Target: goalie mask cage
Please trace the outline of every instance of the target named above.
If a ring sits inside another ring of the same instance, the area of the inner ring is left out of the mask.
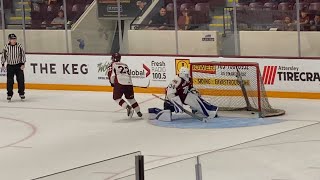
[[[244,62],[198,62],[190,64],[190,71],[193,82],[193,86],[198,89],[203,98],[214,105],[218,106],[220,111],[239,111],[243,110],[259,112],[259,117],[266,117],[277,116],[285,114],[285,111],[280,109],[274,109],[270,104],[262,80],[258,63]]]

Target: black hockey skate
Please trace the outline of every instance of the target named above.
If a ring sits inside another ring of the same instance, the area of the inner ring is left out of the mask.
[[[25,95],[20,95],[21,100],[25,100]]]
[[[138,117],[142,117],[143,116],[141,112],[137,112]]]
[[[127,108],[127,116],[131,118],[132,118],[134,111],[132,107],[128,105],[127,104],[126,110]]]
[[[12,96],[7,96],[7,100],[10,102],[12,98]]]

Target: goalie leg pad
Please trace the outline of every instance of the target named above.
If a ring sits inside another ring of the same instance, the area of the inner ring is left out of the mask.
[[[164,110],[171,110],[169,111],[174,112],[175,110],[173,104],[168,101],[164,101]]]
[[[158,108],[150,108],[148,109],[149,113],[149,119],[152,120],[157,119],[155,120],[164,121],[171,121],[172,119],[172,114],[170,110],[162,110]]]
[[[185,103],[189,105],[190,106],[192,110],[196,110],[198,112],[202,113],[204,116],[209,117],[215,117],[218,110],[218,107],[211,104],[200,97],[194,94],[190,93],[189,92],[186,98]]]
[[[173,104],[175,112],[178,113],[183,113],[183,109],[180,107],[183,107],[183,104],[179,96],[174,96],[176,97],[173,97],[169,99],[172,104]]]

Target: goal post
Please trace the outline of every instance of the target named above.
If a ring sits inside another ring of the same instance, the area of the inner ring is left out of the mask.
[[[198,89],[201,95],[208,101],[214,105],[218,106],[220,111],[240,111],[242,110],[258,112],[260,117],[266,117],[277,116],[285,114],[284,110],[273,108],[270,104],[265,90],[261,76],[259,65],[258,63],[250,62],[198,62],[190,64],[190,70],[193,86]]]

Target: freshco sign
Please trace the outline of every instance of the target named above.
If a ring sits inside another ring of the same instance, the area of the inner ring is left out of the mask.
[[[300,72],[299,67],[291,66],[290,67],[286,66],[264,66],[263,76],[263,80],[264,84],[271,85],[275,84],[275,80],[277,77],[278,81],[286,81],[290,82],[290,81],[294,82],[305,81],[313,82],[317,81],[320,82],[320,73],[318,72],[313,72],[301,71]]]

